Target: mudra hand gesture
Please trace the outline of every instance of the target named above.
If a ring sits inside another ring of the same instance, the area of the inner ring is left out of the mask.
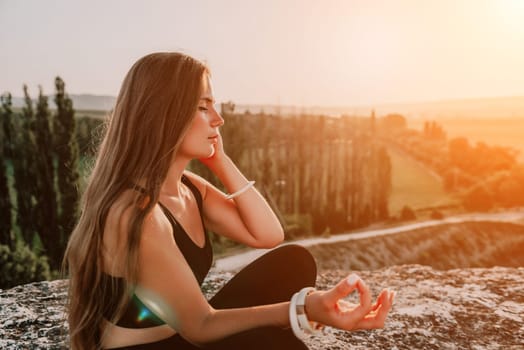
[[[314,291],[307,295],[305,303],[305,309],[308,320],[321,324],[345,330],[372,329],[384,327],[385,320],[391,308],[396,293],[387,289],[382,290],[374,304],[372,304],[372,298],[369,288],[361,278],[355,274],[352,274],[327,291]],[[359,294],[360,300],[360,304],[353,304],[343,299],[356,290]]]

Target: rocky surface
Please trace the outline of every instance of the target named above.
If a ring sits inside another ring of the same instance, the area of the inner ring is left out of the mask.
[[[7,290],[0,290],[0,349],[66,349],[64,342],[67,330],[63,305],[67,294],[67,280],[56,280],[54,281],[46,281],[17,286]]]
[[[348,349],[524,349],[524,268],[491,268],[463,269],[440,271],[422,265],[403,265],[359,274],[372,286],[375,296],[381,288],[389,287],[398,292],[394,307],[388,319],[385,329],[372,331],[346,332],[330,329],[327,335],[310,341],[311,348]],[[344,270],[327,270],[319,276],[318,286],[328,287],[347,274]]]
[[[402,265],[379,270],[358,272],[372,287],[375,296],[381,288],[388,287],[397,291],[396,302],[384,330],[345,332],[326,327],[323,336],[310,338],[307,343],[311,349],[524,349],[524,268],[504,268],[500,267],[438,271],[422,265]],[[63,306],[66,294],[66,280],[58,280],[49,282],[38,282],[0,291],[0,349],[64,349],[67,331]],[[212,271],[204,283],[204,291],[208,297],[213,295],[233,274]],[[347,275],[347,271],[337,270],[322,270],[317,281],[318,288],[328,288]]]

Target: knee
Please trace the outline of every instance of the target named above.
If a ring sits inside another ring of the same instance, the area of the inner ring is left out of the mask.
[[[296,244],[288,244],[275,249],[274,253],[282,258],[281,268],[288,270],[297,277],[298,283],[304,286],[314,286],[316,281],[317,273],[317,267],[316,262],[312,254],[305,248]]]

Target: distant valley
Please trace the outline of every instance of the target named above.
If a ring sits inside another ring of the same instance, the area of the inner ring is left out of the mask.
[[[377,116],[393,113],[400,113],[408,118],[430,120],[437,120],[443,118],[524,118],[524,96],[515,96],[513,97],[479,98],[471,99],[447,100],[411,103],[394,103],[371,105],[329,107],[317,106],[286,106],[251,104],[253,105],[239,104],[235,105],[235,112],[243,113],[248,110],[252,113],[280,114],[285,115],[314,114],[321,114],[333,116],[345,115],[369,116],[373,109]],[[75,110],[108,111],[112,109],[116,100],[115,96],[85,94],[71,94]],[[13,107],[22,107],[24,103],[22,97],[13,97]],[[54,105],[51,96],[49,100],[52,109]]]

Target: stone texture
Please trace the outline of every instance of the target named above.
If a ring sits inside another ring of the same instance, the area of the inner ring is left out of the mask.
[[[372,288],[375,296],[384,287],[392,288],[397,294],[394,307],[388,319],[385,329],[370,331],[346,332],[330,329],[324,339],[311,339],[309,343],[313,349],[327,348],[332,349],[524,349],[524,268],[505,268],[499,267],[438,271],[426,266],[416,265],[403,265],[367,272],[358,272]],[[334,282],[347,275],[346,271],[333,270],[322,273],[319,277],[318,286],[325,288],[332,286]]]
[[[46,281],[17,286],[7,290],[0,290],[0,349],[68,349],[64,344],[67,330],[63,305],[67,294],[67,280],[56,280],[54,281]]]
[[[348,332],[327,328],[322,336],[310,338],[307,342],[311,349],[524,349],[524,268],[505,268],[501,267],[447,270],[437,270],[421,265],[402,265],[371,271],[358,272],[372,288],[375,296],[381,288],[389,287],[397,291],[396,301],[385,328],[381,330]],[[66,296],[66,280],[58,280],[47,282],[39,282],[15,287],[8,290],[0,290],[0,349],[64,349],[68,331],[62,306]],[[204,283],[204,291],[207,296],[213,295],[233,274],[212,271]],[[337,270],[322,270],[318,278],[318,288],[328,288],[347,275],[347,271]]]

